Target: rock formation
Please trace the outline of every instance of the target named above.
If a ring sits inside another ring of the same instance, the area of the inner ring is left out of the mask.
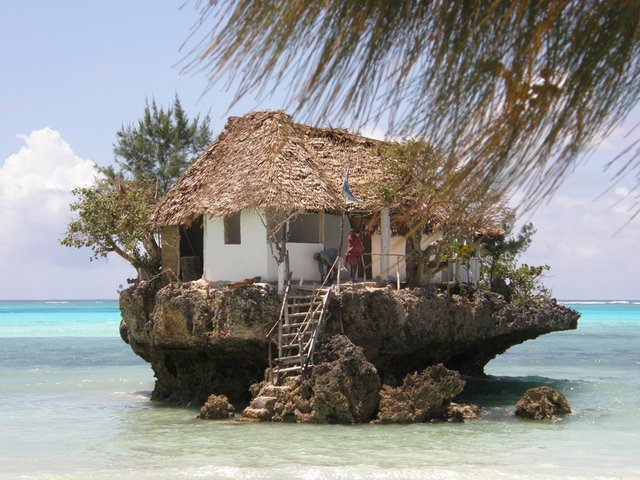
[[[235,409],[229,402],[226,396],[222,395],[210,395],[204,405],[202,406],[198,417],[202,419],[214,420],[221,419],[227,419],[233,417]]]
[[[275,385],[265,382],[252,386],[253,399],[243,413],[243,421],[321,423],[335,423],[348,424],[369,422],[375,418],[375,423],[414,423],[435,420],[443,420],[460,422],[477,418],[481,413],[481,409],[474,405],[455,404],[450,401],[462,391],[465,382],[461,379],[459,373],[448,369],[441,365],[432,366],[419,373],[407,375],[400,387],[380,386],[380,381],[375,368],[364,356],[361,348],[356,346],[344,335],[336,335],[324,343],[319,354],[319,364],[313,369],[309,378],[297,377],[284,378],[284,385]]]
[[[120,296],[121,324],[121,337],[130,345],[134,352],[151,364],[156,378],[152,398],[184,405],[202,405],[211,393],[225,394],[233,404],[246,403],[250,399],[248,389],[251,384],[261,380],[267,365],[267,346],[266,333],[277,318],[280,306],[280,300],[275,290],[269,286],[254,285],[237,289],[214,289],[203,281],[180,285],[172,284],[158,290],[149,282],[143,282],[122,292]]]
[[[319,353],[319,363],[312,371],[308,380],[300,377],[288,379],[284,386],[275,386],[265,383],[257,388],[258,392],[243,414],[244,417],[261,421],[291,421],[313,423],[335,423],[348,424],[368,422],[372,418],[378,407],[380,382],[376,369],[364,356],[361,348],[356,346],[344,335],[337,335],[324,342]]]
[[[477,419],[486,413],[480,406],[473,404],[461,404],[454,402],[450,402],[446,407],[444,418],[447,422],[459,422],[459,423]]]
[[[281,302],[273,286],[266,284],[254,284],[233,288],[213,285],[201,280],[182,284],[173,283],[160,288],[151,282],[142,282],[120,293],[120,307],[122,316],[121,335],[136,353],[150,363],[157,379],[152,398],[182,404],[202,405],[210,394],[225,394],[233,404],[250,402],[249,386],[262,380],[267,365],[268,347],[266,334],[278,318]],[[579,314],[550,300],[535,301],[517,306],[507,302],[499,295],[482,291],[431,293],[421,289],[394,290],[390,288],[344,288],[330,300],[325,339],[341,332],[362,350],[365,358],[374,365],[381,380],[387,385],[398,386],[406,375],[440,363],[463,374],[482,375],[485,364],[512,346],[546,333],[576,328]],[[370,407],[349,404],[348,410],[356,422],[359,417],[358,409]],[[325,417],[347,414],[327,410]],[[334,367],[316,368],[319,376]],[[318,406],[322,412],[320,396]]]
[[[406,376],[401,386],[395,388],[385,385],[380,392],[380,407],[376,423],[418,423],[444,417],[447,413],[447,407],[453,398],[462,392],[465,383],[460,377],[459,373],[448,369],[440,364],[427,368],[419,373],[410,374]]]
[[[517,402],[515,414],[520,417],[538,420],[551,420],[555,419],[560,415],[571,413],[571,409],[569,404],[564,395],[550,387],[542,386],[529,389],[526,391],[521,399]]]
[[[355,344],[363,347],[365,355],[377,368],[384,383],[396,386],[406,374],[440,363],[465,375],[483,376],[486,363],[512,346],[550,332],[577,328],[578,313],[557,303],[554,299],[536,299],[521,305],[507,303],[501,295],[479,290],[456,294],[444,292],[430,294],[421,289],[403,289],[399,291],[387,288],[364,290],[345,290],[333,300],[333,322],[329,322],[328,329],[331,333],[340,328],[339,319],[345,333]]]

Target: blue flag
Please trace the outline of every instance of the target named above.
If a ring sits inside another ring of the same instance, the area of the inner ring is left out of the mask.
[[[349,189],[348,184],[348,175],[349,167],[347,167],[344,178],[343,182],[342,189],[343,196],[345,200],[345,204],[348,205],[359,203],[362,201],[357,199],[352,193]]]

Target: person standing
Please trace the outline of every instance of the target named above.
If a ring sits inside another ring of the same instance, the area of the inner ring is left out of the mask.
[[[364,251],[364,246],[360,236],[355,229],[351,229],[350,233],[347,240],[347,245],[346,260],[350,268],[351,281],[356,281],[358,266],[362,258]]]

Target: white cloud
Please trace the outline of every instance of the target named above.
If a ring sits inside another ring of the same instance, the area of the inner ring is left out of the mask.
[[[386,134],[381,128],[377,126],[365,125],[360,129],[359,134],[365,137],[374,139],[379,140],[386,140]]]
[[[44,128],[19,137],[25,145],[16,153],[6,158],[0,169],[0,263],[3,273],[0,279],[0,298],[52,298],[54,292],[63,291],[59,283],[73,282],[73,278],[60,279],[60,276],[68,277],[72,268],[92,268],[98,274],[95,261],[93,267],[89,265],[89,251],[69,249],[60,245],[59,241],[71,216],[69,205],[73,198],[71,190],[76,187],[91,185],[97,173],[95,162],[78,157],[57,131],[48,128]],[[25,272],[41,290],[29,292],[29,285],[16,285],[16,279],[25,279]],[[76,298],[87,296],[77,291],[67,296]],[[109,296],[115,294],[116,284]],[[91,288],[84,284],[82,288]]]
[[[68,205],[72,197],[70,192],[74,187],[89,185],[93,180],[96,173],[95,164],[89,160],[84,160],[75,155],[68,144],[62,139],[59,133],[48,128],[44,128],[18,137],[26,143],[19,152],[8,157],[0,170],[0,233],[0,264],[5,264],[17,253],[27,252],[35,246],[42,248],[44,242],[50,240],[46,234],[55,229],[55,234],[59,235],[63,231],[64,223],[70,217]]]
[[[593,164],[581,166],[569,177],[547,204],[540,207],[530,218],[537,229],[532,245],[522,260],[531,264],[548,264],[552,267],[549,278],[545,282],[559,299],[633,299],[640,298],[640,291],[637,287],[637,277],[640,270],[640,257],[637,253],[640,230],[640,218],[632,219],[632,213],[638,205],[638,194],[633,191],[631,179],[625,179],[613,189],[606,174],[597,171],[608,159],[607,147],[598,150],[592,159]],[[528,221],[526,215],[523,220]]]

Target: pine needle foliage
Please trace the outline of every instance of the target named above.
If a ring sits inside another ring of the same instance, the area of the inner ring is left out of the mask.
[[[193,162],[211,143],[210,120],[208,115],[203,119],[198,115],[191,119],[184,110],[179,99],[176,95],[172,106],[167,108],[159,107],[154,99],[146,101],[142,117],[134,124],[125,125],[116,133],[117,141],[114,147],[115,161],[118,172],[131,180],[142,182],[155,182],[160,197],[165,194],[189,164]]]
[[[640,99],[640,1],[633,0],[315,0],[198,0],[195,4],[200,16],[189,41],[194,43],[184,62],[185,71],[204,71],[212,84],[225,77],[232,78],[237,100],[249,92],[265,93],[265,87],[289,82],[291,104],[313,120],[349,121],[356,125],[388,119],[392,135],[423,137],[464,166],[448,186],[450,192],[481,187],[479,193],[490,188],[525,187],[530,206],[552,193],[585,152],[620,123]],[[637,154],[620,171],[639,173]]]

